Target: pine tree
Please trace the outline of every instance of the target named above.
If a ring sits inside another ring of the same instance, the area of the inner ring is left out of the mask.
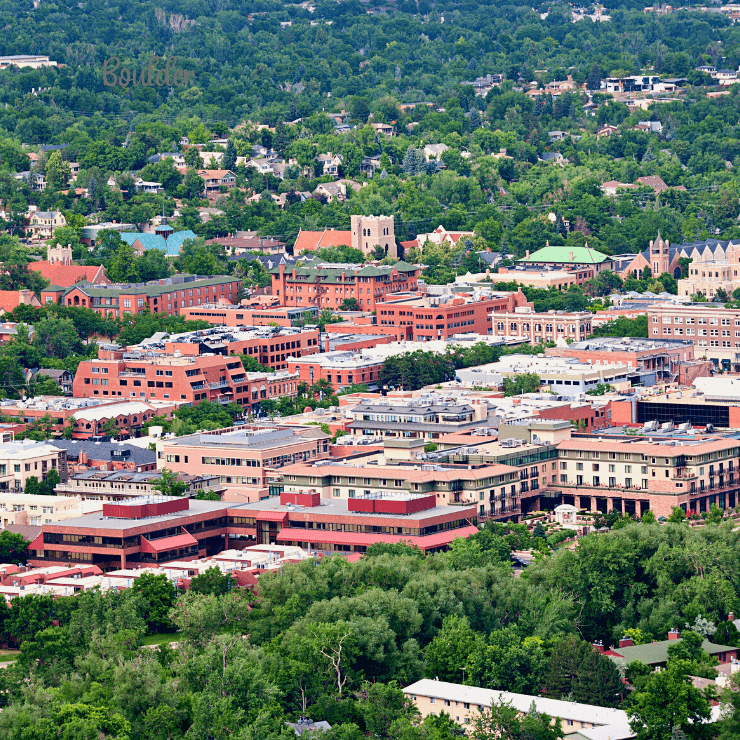
[[[409,175],[413,175],[417,174],[417,161],[416,150],[411,144],[407,149],[402,165],[403,172]]]
[[[226,170],[232,170],[236,167],[237,151],[232,139],[229,139],[226,148],[225,153],[222,159],[222,167]]]
[[[601,83],[601,72],[597,64],[594,64],[592,68],[587,77],[586,82],[588,89],[593,90],[599,90]]]
[[[538,538],[536,537],[542,538],[546,538],[546,531],[543,526],[541,522],[537,522],[533,531],[533,537]]]

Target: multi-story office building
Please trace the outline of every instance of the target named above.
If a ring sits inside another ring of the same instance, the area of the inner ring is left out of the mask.
[[[520,339],[532,344],[554,341],[561,339],[579,341],[587,338],[592,330],[592,322],[593,314],[586,311],[581,312],[549,311],[545,313],[536,313],[533,308],[522,307],[513,312],[491,314],[488,333],[500,337],[510,339]]]

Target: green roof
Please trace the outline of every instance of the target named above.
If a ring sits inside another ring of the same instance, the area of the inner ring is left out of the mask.
[[[608,259],[608,256],[589,247],[567,246],[549,246],[549,245],[524,258],[517,261],[522,262],[538,263],[581,264],[599,264]]]
[[[220,276],[166,285],[141,285],[125,288],[104,288],[82,284],[77,284],[64,289],[66,294],[75,289],[79,289],[90,297],[100,297],[117,298],[121,295],[139,295],[143,294],[152,297],[181,290],[217,285],[228,281],[237,282],[236,278],[229,276]]]
[[[613,653],[618,653],[620,657],[613,655],[607,655],[619,666],[626,666],[634,660],[638,660],[647,665],[654,665],[664,663],[668,660],[668,646],[680,642],[680,638],[676,640],[669,640],[625,647],[613,647]],[[713,643],[705,639],[702,644],[702,649],[710,655],[736,650],[738,648]]]

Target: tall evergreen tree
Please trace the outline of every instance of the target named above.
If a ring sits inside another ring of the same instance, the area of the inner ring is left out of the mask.
[[[236,167],[237,151],[232,139],[229,139],[226,148],[225,153],[222,159],[222,168],[228,170],[232,170]]]

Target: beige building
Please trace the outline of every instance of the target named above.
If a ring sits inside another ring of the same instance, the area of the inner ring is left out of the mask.
[[[589,730],[593,728],[608,728],[612,731],[599,737],[630,738],[628,717],[624,711],[579,703],[488,689],[427,679],[423,679],[402,690],[411,699],[423,718],[432,715],[448,714],[454,721],[462,725],[470,725],[479,714],[500,701],[510,704],[522,715],[527,714],[534,703],[536,711],[561,720],[563,730],[566,735],[582,730]]]
[[[544,313],[537,313],[530,307],[522,306],[517,308],[512,312],[499,312],[489,315],[489,324],[488,334],[503,338],[519,338],[528,340],[528,344],[537,344],[541,342],[556,341],[560,339],[571,339],[575,341],[585,339],[591,334],[593,314],[587,311],[570,313],[551,311]]]
[[[351,246],[362,251],[366,255],[372,253],[376,246],[382,246],[386,254],[395,257],[396,251],[393,216],[373,216],[351,215]]]
[[[59,211],[35,211],[31,214],[29,228],[33,239],[48,239],[52,237],[55,229],[66,226],[66,220],[63,214]]]
[[[66,479],[66,452],[47,443],[24,440],[0,445],[0,493],[9,491],[20,492],[26,489],[27,480],[31,477],[35,477],[38,481],[45,480],[52,469],[56,469],[59,473],[62,480]]]
[[[0,515],[1,529],[5,529],[10,525],[40,526],[82,516],[90,512],[90,507],[84,508],[80,497],[35,495],[0,491]]]

